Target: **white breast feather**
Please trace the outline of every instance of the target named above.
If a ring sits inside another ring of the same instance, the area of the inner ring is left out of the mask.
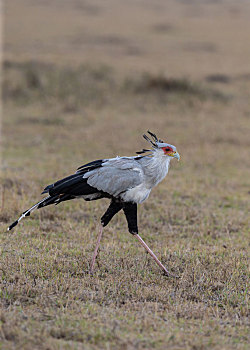
[[[148,189],[146,188],[144,183],[141,184],[133,188],[128,190],[124,193],[121,195],[122,201],[123,199],[126,203],[127,202],[141,203],[147,199],[151,191],[151,189]]]
[[[143,182],[135,187],[128,190],[120,196],[125,202],[131,201],[137,203],[141,203],[147,199],[151,191],[151,189],[164,179],[168,172],[169,165],[170,161],[169,157],[164,156],[162,152],[155,152],[154,157],[144,159],[144,163],[142,165],[144,171]]]

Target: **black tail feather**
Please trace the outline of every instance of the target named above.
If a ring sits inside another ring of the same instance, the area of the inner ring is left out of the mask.
[[[37,203],[29,209],[27,211],[23,212],[19,219],[14,222],[9,226],[8,230],[10,230],[16,226],[23,218],[30,215],[35,209],[39,209],[52,204],[59,204],[60,202],[70,200],[80,196],[95,194],[97,193],[100,194],[99,198],[104,197],[101,194],[101,191],[99,191],[95,188],[87,184],[87,179],[84,179],[82,173],[75,173],[48,186],[44,189],[43,193],[49,193],[49,196]],[[92,199],[97,199],[97,196]]]
[[[11,224],[8,228],[8,230],[10,230],[15,227],[18,223],[18,220],[17,220]]]
[[[56,200],[58,197],[59,196],[54,196],[46,198],[46,200],[39,204],[37,208],[38,209],[39,209],[51,204],[54,204]]]
[[[50,197],[47,197],[45,198],[39,202],[34,205],[30,208],[22,213],[22,214],[19,218],[19,219],[12,223],[8,228],[8,230],[10,230],[16,226],[23,218],[28,216],[44,202]]]
[[[8,231],[12,229],[25,217],[30,216],[30,215],[35,209],[39,209],[52,204],[57,204],[66,199],[61,198],[60,200],[60,196],[56,195],[58,196],[49,196],[45,198],[41,201],[37,203],[29,209],[23,212],[19,219],[14,222],[8,227]]]

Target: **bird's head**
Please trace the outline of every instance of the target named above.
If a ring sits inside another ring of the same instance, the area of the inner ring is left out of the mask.
[[[158,139],[156,135],[149,131],[148,132],[148,133],[151,137],[153,139],[151,139],[145,134],[142,136],[150,143],[151,143],[153,150],[143,149],[142,151],[138,152],[135,153],[140,154],[148,152],[157,151],[163,152],[162,154],[170,158],[175,158],[179,161],[180,160],[180,156],[176,149],[176,147],[170,144],[166,143],[165,144],[162,140]]]
[[[159,142],[158,144],[157,142],[158,149],[162,150],[164,155],[165,155],[171,158],[175,158],[179,161],[180,160],[180,156],[176,149],[176,147],[170,144],[165,143],[161,142]]]

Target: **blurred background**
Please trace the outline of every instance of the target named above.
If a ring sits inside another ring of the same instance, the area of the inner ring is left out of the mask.
[[[250,2],[246,0],[105,0],[8,0],[3,5],[4,34],[3,39],[3,133],[2,190],[0,219],[3,231],[18,214],[38,200],[42,188],[57,179],[74,172],[77,167],[92,160],[123,155],[131,156],[147,145],[141,136],[149,129],[166,142],[176,145],[181,157],[180,163],[172,161],[169,176],[152,193],[148,201],[141,206],[139,214],[140,228],[156,251],[164,250],[168,265],[178,271],[194,250],[217,261],[218,275],[223,272],[221,292],[225,296],[224,286],[239,270],[247,248],[247,204],[249,199],[250,59]],[[44,247],[33,252],[37,259],[30,263],[30,270],[41,268],[48,238],[58,248],[66,267],[68,262],[67,249],[78,249],[85,242],[81,255],[76,266],[76,271],[92,250],[94,225],[92,217],[99,219],[108,202],[86,203],[79,201],[36,213],[11,235],[2,237],[7,249],[26,252],[26,262],[35,246]],[[103,244],[106,253],[102,261],[112,253],[115,247],[130,245],[124,219],[118,215],[106,233],[111,246]],[[210,301],[217,302],[208,292],[214,277],[215,265],[208,265],[204,273],[210,282],[202,290],[195,286],[195,278],[191,278],[188,290],[201,291],[200,302],[195,317],[208,317]],[[230,315],[225,324],[232,325],[231,321],[244,316],[244,303],[231,284],[227,284],[227,298],[233,302],[225,305],[225,313],[217,309],[219,319],[225,320],[225,314]],[[183,286],[179,311],[187,321],[193,309],[190,305],[195,299],[186,297],[187,285]],[[14,263],[6,266],[6,274],[11,274],[20,265],[16,257],[7,252]],[[198,346],[195,331],[185,328],[181,340],[193,333],[190,344]],[[218,329],[212,344],[229,345]],[[47,300],[38,284],[34,289],[34,300],[40,296]],[[158,294],[153,283],[147,291],[153,298]],[[170,312],[174,320],[178,320],[176,308]],[[52,255],[52,246],[48,249],[47,265]],[[28,239],[20,243],[18,231]],[[157,332],[153,332],[152,339],[159,339]],[[106,262],[107,268],[112,270],[112,263]],[[33,279],[24,273],[22,279]],[[146,299],[135,295],[135,301]],[[162,305],[170,302],[162,297]],[[180,327],[189,327],[186,320]],[[20,295],[26,294],[20,285]],[[239,264],[230,266],[236,259]],[[128,275],[127,286],[131,283]]]
[[[76,157],[92,157],[96,154],[106,156],[115,152],[133,152],[140,141],[139,135],[150,128],[162,138],[185,149],[190,146],[191,153],[186,157],[191,160],[198,147],[224,147],[227,157],[229,148],[237,138],[237,143],[247,141],[245,123],[249,114],[248,91],[250,76],[249,58],[250,50],[248,43],[250,5],[248,1],[176,0],[107,1],[61,0],[46,1],[34,0],[14,0],[5,2],[4,11],[4,90],[6,134],[10,129],[12,142],[20,143],[19,137],[29,135],[25,142],[32,153],[32,144],[53,148],[49,151],[58,155],[59,146],[66,150],[73,146]],[[15,128],[7,128],[15,117]],[[85,148],[91,139],[93,148]],[[50,137],[53,142],[45,146]]]
[[[4,77],[3,90],[4,112],[3,124],[4,148],[4,165],[6,171],[18,169],[18,176],[42,181],[66,174],[80,164],[94,158],[111,157],[117,155],[131,155],[146,144],[141,136],[149,128],[165,141],[175,145],[182,156],[182,162],[173,165],[174,174],[169,180],[181,190],[195,186],[200,180],[217,183],[220,189],[230,191],[227,181],[232,181],[239,192],[244,192],[243,179],[247,175],[249,136],[250,47],[249,43],[250,17],[250,1],[170,0],[113,1],[55,0],[51,1],[25,0],[11,0],[4,3],[4,55],[3,59]]]

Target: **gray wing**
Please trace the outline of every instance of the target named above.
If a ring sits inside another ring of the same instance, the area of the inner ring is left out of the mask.
[[[143,182],[143,171],[142,167],[135,159],[131,158],[121,157],[110,159],[104,162],[102,166],[92,171],[87,172],[82,178],[87,178],[87,183],[101,191],[105,192],[111,195],[116,197],[127,190],[131,188],[135,187],[139,185]]]

